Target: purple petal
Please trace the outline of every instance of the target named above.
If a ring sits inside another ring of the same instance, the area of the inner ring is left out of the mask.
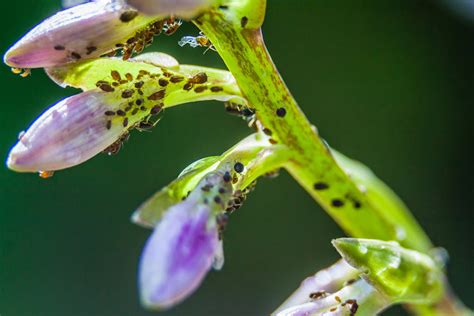
[[[90,58],[95,58],[116,48],[115,44],[123,44],[138,31],[144,28],[159,17],[147,17],[139,14],[129,7],[122,5],[119,1],[107,0],[102,0],[83,4],[60,12],[41,23],[27,34],[11,48],[7,52],[4,57],[4,62],[12,67],[25,68],[51,67]]]
[[[219,243],[215,219],[212,215],[209,207],[192,201],[185,201],[169,209],[145,245],[140,264],[139,280],[142,302],[147,308],[162,309],[169,308],[183,300],[196,290],[212,266]]]
[[[122,124],[112,124],[108,127],[108,118],[103,114],[112,108],[107,101],[108,96],[93,90],[64,99],[52,107],[39,117],[20,139],[11,151],[7,161],[8,168],[21,172],[34,172],[42,170],[54,171],[74,166],[91,158],[105,149],[117,140],[124,131]]]
[[[127,3],[138,10],[148,15],[162,14],[175,15],[179,17],[189,19],[193,17],[199,13],[206,8],[209,7],[212,1],[208,0],[127,0]]]

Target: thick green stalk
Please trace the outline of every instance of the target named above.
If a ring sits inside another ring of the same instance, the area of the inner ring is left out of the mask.
[[[276,142],[285,144],[292,151],[292,157],[285,166],[288,171],[349,235],[360,238],[370,238],[384,240],[396,240],[404,247],[427,253],[431,251],[432,243],[406,208],[402,207],[394,207],[392,211],[387,213],[382,207],[383,203],[379,203],[366,195],[363,187],[359,185],[339,166],[329,148],[319,136],[297,104],[279,74],[265,46],[260,29],[266,1],[242,1],[230,1],[230,6],[222,6],[218,9],[212,10],[195,19],[195,23],[211,41],[231,72],[235,77],[243,95],[256,110],[257,117]],[[421,314],[425,314],[427,310],[441,310],[448,307],[452,316],[462,314],[461,308],[457,308],[450,298],[444,297],[442,301],[443,308],[423,306],[415,309]]]
[[[283,143],[292,150],[292,157],[285,167],[293,176],[320,204],[339,224],[351,236],[362,238],[374,238],[384,240],[396,240],[406,247],[427,253],[432,247],[428,238],[421,229],[408,229],[402,239],[398,231],[399,225],[380,209],[374,206],[365,194],[337,163],[331,151],[315,131],[298,106],[276,69],[264,45],[260,29],[248,29],[232,22],[224,11],[213,11],[198,18],[196,23],[210,39],[236,79],[243,95],[256,110],[257,117],[264,127],[270,130],[274,139],[278,142]],[[411,228],[419,226],[409,213],[399,214]]]

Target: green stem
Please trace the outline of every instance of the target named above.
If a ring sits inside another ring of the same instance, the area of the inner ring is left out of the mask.
[[[388,215],[380,204],[373,202],[338,164],[330,150],[314,129],[301,110],[280,76],[265,46],[259,26],[262,14],[244,10],[252,2],[255,10],[256,3],[261,3],[263,9],[265,1],[240,1],[235,10],[231,7],[212,10],[197,18],[194,22],[208,37],[236,79],[243,95],[256,110],[257,119],[270,131],[274,140],[287,146],[291,152],[291,158],[284,167],[348,234],[355,237],[397,241],[404,247],[428,253],[432,247],[430,240],[406,208],[395,208]],[[462,314],[452,303],[454,314]],[[400,234],[400,224],[404,230],[404,234]],[[398,222],[402,218],[402,224]]]
[[[422,230],[411,229],[402,240],[397,232],[398,225],[380,209],[376,208],[337,163],[330,150],[316,132],[299,107],[284,83],[273,63],[264,44],[260,29],[235,28],[235,23],[229,23],[223,13],[218,11],[213,11],[197,19],[196,23],[210,39],[235,77],[243,95],[255,109],[258,120],[272,132],[272,137],[279,143],[285,144],[292,152],[292,157],[285,167],[308,192],[339,224],[351,236],[362,238],[374,238],[384,240],[396,240],[406,247],[427,253],[433,247]],[[405,218],[407,223],[415,228],[419,224],[407,213],[399,215]],[[284,108],[285,116],[280,116],[283,112]]]

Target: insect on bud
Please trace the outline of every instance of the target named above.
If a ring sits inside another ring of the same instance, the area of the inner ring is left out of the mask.
[[[12,47],[8,50],[4,57],[4,62],[12,67],[21,68],[36,68],[51,67],[97,57],[118,49],[122,49],[130,54],[134,51],[141,51],[144,46],[148,45],[155,35],[161,33],[162,27],[156,23],[164,16],[145,16],[118,1],[108,0],[102,0],[82,4],[60,12],[42,22],[24,36]]]

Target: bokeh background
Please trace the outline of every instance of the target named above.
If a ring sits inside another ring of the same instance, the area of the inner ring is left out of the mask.
[[[453,11],[454,0],[444,3],[426,0],[294,1],[269,0],[264,32],[269,49],[285,80],[309,118],[332,146],[368,165],[405,200],[436,244],[446,248],[450,255],[448,272],[452,285],[463,300],[474,308],[473,246],[472,117],[474,78],[474,23],[466,6]],[[153,315],[140,307],[137,295],[137,264],[143,244],[150,232],[130,223],[129,216],[142,201],[171,180],[188,164],[202,157],[221,153],[250,132],[242,121],[225,113],[222,104],[207,102],[170,109],[152,133],[134,133],[119,155],[112,157],[101,155],[80,166],[57,173],[52,179],[44,180],[33,174],[16,174],[0,166],[0,315],[5,316],[80,316]],[[305,277],[334,262],[339,257],[330,244],[331,239],[345,235],[340,229],[286,173],[282,172],[279,178],[262,180],[243,208],[233,216],[225,235],[226,264],[222,272],[211,272],[199,291],[183,304],[161,315],[266,315],[276,308]],[[1,107],[0,122],[0,158],[5,159],[19,132],[24,129],[49,105],[76,92],[72,89],[62,89],[47,79],[42,70],[35,70],[28,80],[14,75],[4,65],[0,70]],[[0,49],[2,53],[34,25],[61,8],[60,0],[2,1]],[[199,49],[181,48],[176,44],[181,36],[197,34],[197,30],[188,23],[171,38],[159,37],[152,48],[175,55],[181,62],[224,67],[217,54]],[[395,307],[386,315],[401,315],[403,310]]]

